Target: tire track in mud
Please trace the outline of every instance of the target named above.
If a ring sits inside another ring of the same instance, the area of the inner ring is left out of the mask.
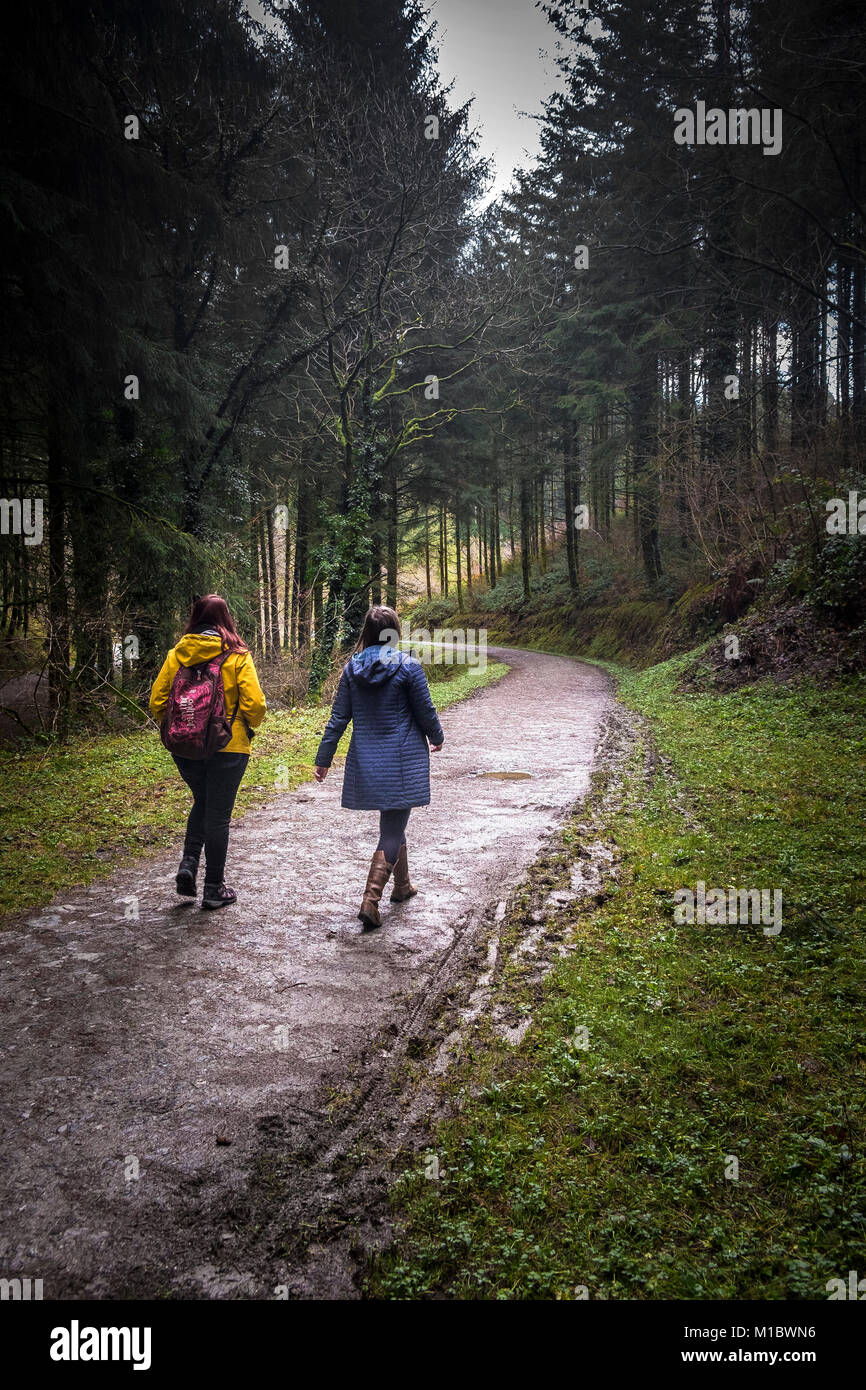
[[[379,1240],[386,1175],[364,1157],[365,1146],[392,1147],[411,1120],[412,1097],[398,1093],[406,1060],[432,1063],[443,1011],[476,980],[498,912],[588,786],[600,727],[613,702],[610,680],[597,669],[562,657],[495,648],[513,668],[503,680],[444,712],[445,749],[432,758],[433,802],[409,821],[410,865],[420,896],[383,912],[383,930],[365,935],[354,915],[375,838],[375,814],[339,810],[340,776],[303,786],[248,813],[233,830],[228,872],[240,895],[237,907],[213,915],[175,900],[176,856],[143,861],[18,920],[0,939],[3,1176],[0,1180],[0,1273],[43,1278],[46,1297],[356,1297],[353,1254]],[[526,772],[517,781],[485,778],[490,772]]]

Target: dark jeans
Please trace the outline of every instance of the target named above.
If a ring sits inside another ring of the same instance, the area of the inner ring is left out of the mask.
[[[230,819],[238,790],[249,760],[249,754],[219,752],[207,759],[195,760],[175,756],[174,760],[182,777],[193,793],[193,806],[188,819],[183,854],[198,861],[203,847],[205,851],[205,882],[222,884],[228,844]]]
[[[380,810],[380,836],[377,849],[384,851],[387,863],[392,864],[396,861],[401,846],[405,841],[405,831],[412,808]]]

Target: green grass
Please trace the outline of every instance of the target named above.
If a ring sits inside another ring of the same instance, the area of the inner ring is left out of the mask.
[[[38,750],[18,746],[0,751],[0,915],[46,904],[58,893],[108,874],[115,865],[145,851],[179,843],[191,798],[153,727],[125,735],[74,738],[64,745]],[[252,759],[238,797],[236,815],[282,790],[289,790],[310,779],[317,745],[329,710],[315,707],[270,713],[254,743]],[[485,671],[457,666],[428,668],[432,698],[440,710],[505,675],[508,666],[491,662]],[[346,752],[348,732],[339,751]]]
[[[827,1280],[866,1270],[866,1163],[863,1153],[864,866],[866,862],[866,685],[861,678],[829,690],[761,685],[720,696],[675,693],[687,655],[639,673],[619,671],[621,699],[646,717],[657,747],[674,765],[646,783],[642,745],[632,755],[618,809],[607,814],[606,832],[618,845],[620,878],[601,906],[563,908],[550,924],[576,946],[539,984],[528,962],[514,957],[505,968],[494,999],[534,1021],[517,1049],[482,1028],[444,1083],[449,1112],[430,1140],[439,1162],[440,1181],[426,1179],[421,1159],[408,1163],[393,1192],[394,1244],[371,1268],[367,1293],[382,1298],[825,1299]],[[769,937],[756,925],[675,925],[671,895],[701,879],[711,887],[780,887],[783,891],[783,930]],[[565,867],[581,840],[577,819],[563,831]],[[525,893],[505,920],[504,941],[528,905]]]

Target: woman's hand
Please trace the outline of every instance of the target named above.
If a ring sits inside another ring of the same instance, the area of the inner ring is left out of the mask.
[[[318,782],[324,782],[330,768],[316,765],[314,770],[315,780]]]
[[[434,753],[440,751],[443,746],[442,744],[436,745],[430,744],[430,752]]]

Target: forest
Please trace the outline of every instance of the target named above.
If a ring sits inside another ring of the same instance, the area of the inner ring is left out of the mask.
[[[6,17],[0,90],[3,365],[0,393],[0,1054],[0,1298],[144,1300],[155,1327],[184,1301],[257,1305],[260,1322],[238,1347],[266,1346],[273,1300],[595,1300],[589,1332],[644,1374],[651,1338],[682,1339],[683,1300],[701,1300],[700,1328],[730,1327],[729,1360],[751,1357],[745,1306],[809,1301],[806,1338],[819,1301],[866,1298],[866,1133],[863,1122],[866,839],[866,10],[851,0],[463,0],[491,37],[462,72],[498,67],[504,89],[530,52],[502,55],[491,35],[537,20],[557,77],[528,121],[539,143],[503,185],[481,99],[459,98],[443,37],[461,16],[443,0],[43,0]],[[358,720],[348,682],[380,676],[358,636],[369,606],[383,604],[440,644],[418,663],[397,652],[413,713],[369,751],[368,785],[392,774],[403,800],[345,799]],[[201,777],[226,775],[211,801],[156,728],[180,669],[166,674],[196,599],[224,595],[241,637],[192,623],[187,672],[233,662],[234,713]],[[393,818],[359,897],[374,813]],[[617,1301],[643,1306],[645,1336],[624,1336]],[[818,1348],[824,1378],[843,1341],[838,1320]],[[194,911],[201,849],[216,875]],[[462,664],[445,655],[469,631],[479,644]],[[413,748],[412,807],[401,779]]]
[[[45,701],[16,716],[32,731],[62,732],[70,707],[117,716],[139,699],[196,592],[223,591],[292,702],[318,692],[369,601],[447,597],[468,610],[509,571],[512,609],[556,579],[571,619],[617,577],[632,593],[667,606],[702,586],[727,621],[737,618],[772,573],[793,592],[820,594],[832,621],[861,618],[865,568],[857,524],[828,529],[824,503],[863,489],[863,421],[866,408],[866,264],[863,253],[863,50],[852,42],[857,6],[798,3],[604,5],[603,28],[580,2],[545,7],[562,52],[564,84],[543,110],[542,155],[500,200],[483,205],[488,173],[473,136],[471,109],[452,109],[435,73],[435,38],[420,6],[380,0],[365,8],[319,0],[274,8],[270,25],[256,25],[241,3],[147,2],[76,8],[47,4],[14,19],[4,86],[4,379],[0,419],[0,489],[9,506],[43,504],[45,544],[24,544],[7,510],[2,543],[2,626],[7,669],[37,672]],[[743,140],[713,145],[706,107],[743,118]],[[706,146],[680,138],[692,112],[703,112]],[[756,141],[761,110],[780,132],[778,150]]]

